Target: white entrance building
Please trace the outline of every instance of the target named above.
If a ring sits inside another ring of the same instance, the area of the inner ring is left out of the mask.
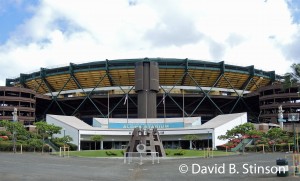
[[[156,127],[159,131],[161,139],[165,148],[179,148],[177,147],[193,149],[196,145],[196,149],[201,149],[209,147],[217,148],[215,147],[225,143],[228,141],[217,139],[219,135],[225,134],[227,130],[231,129],[236,126],[247,122],[247,113],[238,113],[234,114],[228,114],[220,115],[201,125],[201,117],[181,118],[168,118],[142,119],[96,118],[93,119],[93,125],[90,125],[79,119],[73,116],[47,115],[46,120],[48,124],[53,124],[62,127],[63,131],[59,134],[54,135],[54,137],[62,137],[65,135],[70,135],[73,139],[72,143],[78,146],[78,150],[103,149],[120,149],[126,147],[130,139],[132,132],[135,127],[152,128]],[[199,138],[196,142],[195,146],[192,145],[191,141],[186,139],[186,135],[195,135]],[[103,135],[103,140],[95,145],[91,138],[94,135]]]

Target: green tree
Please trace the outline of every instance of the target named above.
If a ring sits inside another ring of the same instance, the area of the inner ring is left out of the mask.
[[[14,128],[15,130],[15,131],[19,133],[20,134],[26,134],[26,131],[22,123],[18,122],[14,122],[6,120],[2,120],[1,122],[0,120],[0,126],[4,127],[6,130],[7,131],[11,133],[13,133]]]
[[[91,135],[91,140],[95,142],[95,151],[96,149],[96,143],[102,141],[103,140],[103,136],[101,135],[93,135],[92,137]]]
[[[6,120],[2,120],[1,122],[0,120],[0,126],[4,127],[6,130],[7,131],[11,133],[12,135],[14,130],[16,132],[18,136],[23,137],[27,137],[28,135],[28,133],[24,127],[24,125],[22,123],[18,122],[14,122]]]
[[[283,139],[286,134],[287,133],[280,128],[274,128],[270,129],[267,133],[267,137],[270,139],[272,146],[273,153],[275,150],[275,146],[280,139]]]
[[[225,134],[226,135],[222,135],[218,136],[218,139],[223,140],[229,140],[230,141],[236,138],[236,131],[233,127],[233,129],[227,130]]]
[[[296,64],[294,64],[296,63],[292,64],[291,69],[292,67],[292,72],[286,73],[284,77],[285,81],[284,79],[284,88],[286,89],[291,87],[295,85],[300,82],[300,63]],[[298,91],[300,89],[299,85],[298,87]]]
[[[43,145],[44,145],[42,141],[39,139],[38,139],[32,138],[34,139],[30,139],[28,142],[28,144],[32,149],[33,147],[35,153],[36,149],[37,148],[42,148],[43,150]]]
[[[256,141],[259,137],[260,139],[263,135],[263,132],[259,131],[255,129],[253,130],[248,131],[247,135],[254,140],[255,149],[257,152],[257,143]]]
[[[250,131],[256,130],[255,129],[254,124],[250,123],[246,123],[239,125],[234,128],[236,136],[237,135],[239,134],[243,136],[247,134],[248,135]]]
[[[198,140],[199,140],[199,136],[197,135],[186,135],[185,134],[184,139],[191,141],[193,146],[196,148],[195,141]]]
[[[41,135],[42,137],[43,144],[42,149],[42,154],[44,150],[43,149],[44,144],[45,140],[45,138],[49,136],[49,132],[48,134],[50,127],[49,123],[48,125],[47,122],[43,121],[38,122],[34,123],[36,127],[37,131],[37,133]]]
[[[65,144],[69,143],[74,140],[72,138],[72,137],[68,135],[67,135],[63,137],[62,136],[61,141]],[[64,146],[65,146],[66,145],[64,145]]]
[[[48,133],[52,140],[53,134],[60,134],[62,129],[62,127],[56,126],[53,124],[48,124],[47,131],[46,129],[47,135]]]
[[[225,135],[221,135],[217,138],[223,140],[225,140],[229,139],[230,140],[236,138],[238,138],[243,145],[242,148],[244,154],[245,149],[245,145],[243,144],[245,136],[249,136],[249,134],[255,133],[257,133],[253,131],[255,130],[254,124],[250,123],[245,123],[237,126],[236,126],[230,130],[227,130],[226,134]]]

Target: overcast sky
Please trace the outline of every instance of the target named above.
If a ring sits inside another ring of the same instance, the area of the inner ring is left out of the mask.
[[[289,68],[292,63],[300,63],[300,1],[296,0],[106,0],[0,0],[0,85],[5,85],[5,79],[18,76],[22,73],[26,73],[38,70],[42,67],[52,67],[75,63],[91,62],[97,60],[154,57],[173,58],[185,58],[212,61],[224,61],[228,64],[244,66],[254,65],[256,69],[268,71],[274,70],[281,75],[291,70]]]

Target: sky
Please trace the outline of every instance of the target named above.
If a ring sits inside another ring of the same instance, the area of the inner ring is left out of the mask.
[[[105,60],[136,58],[184,58],[217,62],[223,61],[227,64],[246,66],[254,65],[255,69],[261,69],[265,71],[274,71],[280,75],[291,71],[290,66],[294,63],[300,63],[300,1],[296,0],[83,0],[0,0],[0,86],[5,84],[5,79],[17,77],[22,73],[27,73],[38,71],[41,67],[52,68],[75,63],[80,63]]]

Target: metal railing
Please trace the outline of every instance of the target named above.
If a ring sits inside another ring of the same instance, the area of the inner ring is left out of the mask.
[[[144,164],[143,163],[143,161],[147,160],[151,160],[153,165],[155,162],[156,159],[157,163],[159,163],[159,153],[157,152],[125,152],[124,155],[124,164],[126,163],[130,164],[131,163],[135,160],[136,162],[137,160],[140,165]]]

